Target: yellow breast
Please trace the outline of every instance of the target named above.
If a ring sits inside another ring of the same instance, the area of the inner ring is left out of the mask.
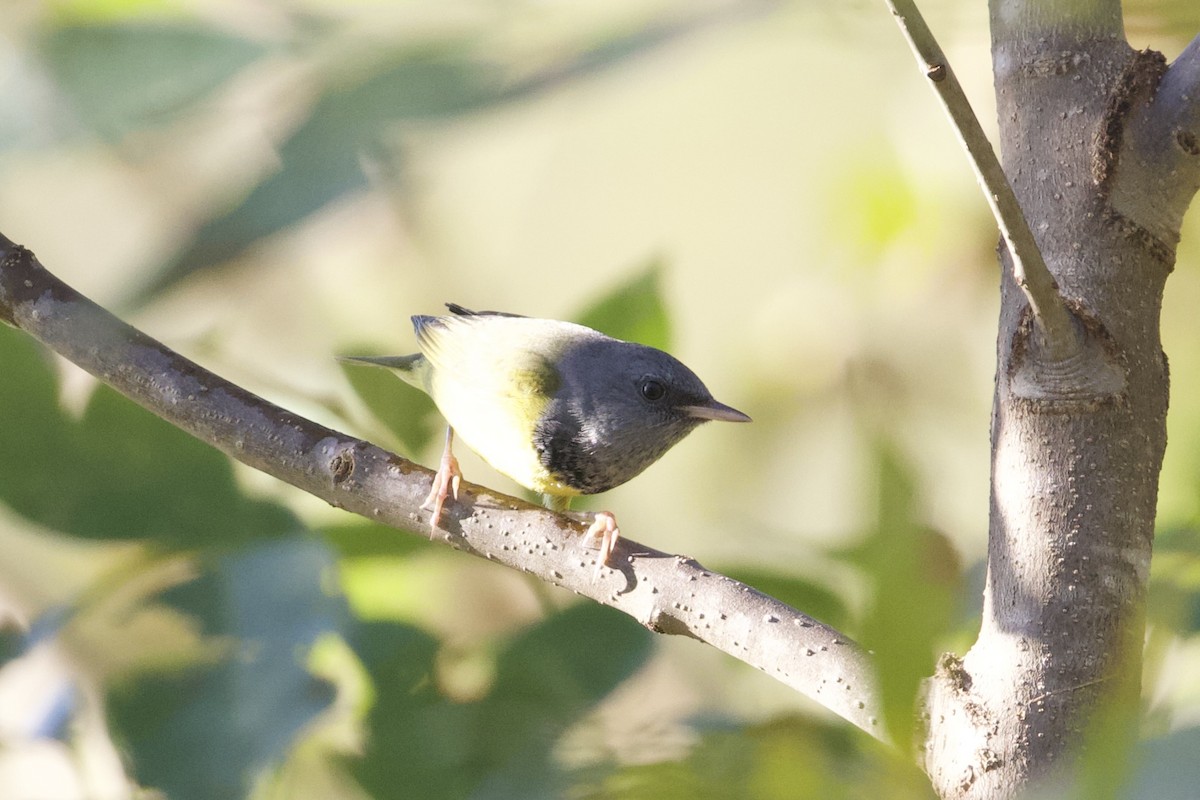
[[[420,335],[421,350],[430,364],[425,387],[458,437],[495,469],[535,492],[563,496],[580,494],[554,479],[541,463],[534,445],[535,429],[558,385],[558,375],[553,365],[553,353],[547,344],[531,337],[527,319],[500,317],[470,317],[466,318],[439,318],[444,324],[425,328]]]

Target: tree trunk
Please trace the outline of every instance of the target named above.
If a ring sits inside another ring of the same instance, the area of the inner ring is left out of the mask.
[[[1067,359],[1051,358],[1042,346],[1025,295],[1013,280],[1007,251],[1001,250],[1002,279],[997,371],[992,423],[992,482],[987,579],[980,637],[964,658],[944,657],[927,693],[926,768],[942,798],[1008,798],[1094,780],[1099,773],[1081,766],[1100,762],[1109,793],[1118,790],[1123,738],[1136,735],[1145,598],[1152,546],[1158,479],[1165,447],[1169,373],[1158,335],[1162,290],[1174,261],[1182,214],[1196,189],[1196,108],[1187,91],[1157,92],[1166,72],[1161,55],[1134,52],[1124,39],[1119,2],[991,0],[992,50],[1004,166],[1075,323],[1080,347]],[[1171,70],[1195,72],[1195,42]]]

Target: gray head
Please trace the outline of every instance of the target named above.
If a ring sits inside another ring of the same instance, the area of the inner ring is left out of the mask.
[[[715,400],[699,378],[676,358],[654,348],[595,335],[575,341],[554,361],[560,383],[535,430],[535,444],[542,464],[566,484],[586,494],[606,491],[636,476],[701,423],[710,420],[745,422],[751,418]]]

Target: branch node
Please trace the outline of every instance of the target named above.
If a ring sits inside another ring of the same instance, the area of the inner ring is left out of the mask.
[[[353,451],[349,449],[344,449],[336,454],[330,463],[330,471],[332,475],[334,484],[340,484],[352,476],[355,469],[355,461]]]
[[[1046,349],[1039,336],[1035,336],[1036,325],[1032,309],[1027,308],[1014,335],[1008,372],[1014,398],[1034,404],[1041,412],[1064,413],[1082,408],[1091,409],[1122,400],[1127,386],[1126,365],[1117,345],[1100,320],[1078,303],[1068,303],[1068,313],[1078,344],[1063,357]]]
[[[1196,134],[1192,131],[1183,129],[1178,129],[1175,133],[1175,141],[1184,153],[1191,156],[1200,156],[1200,142],[1198,142]]]
[[[1148,103],[1152,100],[1167,69],[1165,56],[1161,53],[1150,49],[1134,52],[1108,96],[1104,113],[1096,132],[1092,162],[1093,182],[1106,193],[1116,169],[1124,136],[1124,130],[1130,112],[1141,99]]]
[[[32,258],[32,252],[0,235],[0,247],[8,250],[0,262],[0,270],[7,270],[20,266],[20,261]],[[18,327],[15,317],[15,309],[17,298],[5,293],[0,293],[0,320],[11,326]],[[27,288],[32,288],[32,281],[25,279],[23,285]]]
[[[1168,272],[1173,271],[1177,253],[1178,233],[1174,237],[1174,242],[1165,241],[1147,228],[1109,206],[1103,213],[1105,221],[1114,227],[1122,237],[1135,243],[1156,260],[1165,266]]]

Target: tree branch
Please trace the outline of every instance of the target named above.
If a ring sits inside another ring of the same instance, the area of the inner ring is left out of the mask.
[[[1083,793],[1122,785],[1137,733],[1145,606],[1161,466],[1165,450],[1168,373],[1158,329],[1167,268],[1141,235],[1110,213],[1096,167],[1114,163],[1097,156],[1097,137],[1111,135],[1119,148],[1122,123],[1157,83],[1123,38],[1119,0],[990,0],[992,59],[1004,167],[1080,331],[1082,359],[1049,365],[1030,347],[1031,323],[1026,293],[1006,273],[1001,283],[995,391],[991,429],[992,475],[984,604],[978,637],[965,655],[944,657],[930,683],[924,717],[930,722],[923,761],[939,796],[948,800],[993,800]],[[1120,176],[1127,164],[1117,159],[1114,174]]]
[[[418,509],[429,489],[432,472],[396,455],[288,412],[205,370],[119,320],[45,270],[31,252],[0,235],[0,319],[23,330],[148,410],[240,461],[353,513],[423,536],[428,530],[428,514]],[[737,581],[709,571],[690,558],[667,554],[622,538],[612,560],[617,565],[592,580],[596,551],[583,542],[583,525],[572,519],[465,482],[459,500],[443,510],[441,540],[451,547],[498,562],[623,611],[654,632],[694,637],[758,668],[878,738],[885,739],[872,659],[864,650],[837,631]]]
[[[1078,352],[1080,344],[1076,329],[1059,293],[1058,286],[1045,261],[1004,171],[947,58],[912,0],[885,0],[948,115],[965,149],[1012,259],[1014,279],[1024,294],[1036,319],[1042,347],[1049,361],[1066,361]]]
[[[1170,67],[1164,69],[1162,56],[1151,51],[1142,52],[1130,63],[1129,78],[1118,86],[1109,102],[1113,113],[1106,130],[1110,134],[1099,142],[1098,159],[1111,162],[1111,171],[1097,175],[1097,181],[1108,193],[1111,208],[1125,220],[1134,221],[1173,259],[1183,217],[1200,186],[1200,36],[1195,37]],[[1111,141],[1114,130],[1118,141]]]
[[[1015,36],[1024,37],[1033,36],[1049,38],[1061,36],[1064,31],[1070,31],[1072,36],[1081,39],[1110,39],[1124,41],[1123,17],[1120,0],[1058,0],[1054,2],[1043,2],[1039,0],[989,0],[990,21],[993,40],[1009,40]]]

